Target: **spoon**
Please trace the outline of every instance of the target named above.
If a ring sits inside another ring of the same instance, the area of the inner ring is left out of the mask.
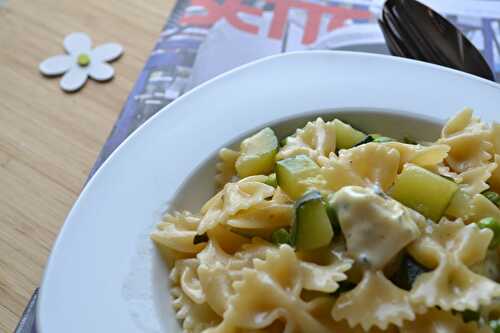
[[[432,63],[456,69],[485,78],[489,80],[495,81],[495,75],[482,55],[468,39],[450,22],[429,7],[415,0],[387,0],[384,5],[379,23],[390,51],[394,55]]]

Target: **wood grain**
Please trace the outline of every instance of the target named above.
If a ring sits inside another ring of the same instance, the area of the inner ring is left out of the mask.
[[[87,0],[83,1],[65,0],[9,0],[0,4],[0,267],[0,332],[12,332],[32,292],[39,284],[46,260],[56,236],[68,212],[76,198],[136,79],[175,1],[171,0]],[[63,52],[62,43],[64,36],[77,30],[90,34],[96,44],[113,41],[120,43],[126,48],[123,57],[113,64],[116,74],[114,81],[103,84],[89,81],[82,91],[75,94],[64,94],[59,87],[59,79],[46,79],[38,73],[38,64],[46,58]]]

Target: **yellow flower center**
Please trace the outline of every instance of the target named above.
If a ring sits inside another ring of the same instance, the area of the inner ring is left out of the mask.
[[[80,54],[77,59],[77,62],[79,66],[85,67],[89,65],[91,60],[89,56],[90,55],[84,54]]]

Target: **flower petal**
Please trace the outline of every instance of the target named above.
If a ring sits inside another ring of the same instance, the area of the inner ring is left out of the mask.
[[[39,69],[42,74],[49,76],[61,75],[68,70],[74,65],[74,61],[73,57],[63,54],[65,55],[59,55],[51,57],[45,60],[39,64]]]
[[[123,52],[123,48],[120,44],[114,43],[109,43],[101,45],[100,45],[93,50],[91,52],[91,57],[93,61],[98,61],[105,62],[114,60],[121,56]]]
[[[73,67],[65,74],[60,82],[60,87],[64,90],[68,92],[73,92],[81,88],[85,83],[87,79],[89,70],[85,68],[78,66]]]
[[[95,80],[99,81],[103,81],[108,80],[112,78],[114,74],[114,70],[113,67],[106,63],[100,62],[93,62],[90,64],[89,73],[90,77]]]
[[[83,53],[89,53],[91,50],[91,45],[92,43],[90,37],[84,33],[78,32],[76,33],[72,33],[65,37],[64,42],[64,46],[67,52],[71,54],[76,55]]]

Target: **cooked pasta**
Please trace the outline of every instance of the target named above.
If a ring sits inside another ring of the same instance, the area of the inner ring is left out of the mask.
[[[500,187],[500,125],[482,123],[468,108],[448,121],[435,142],[408,143],[376,134],[366,134],[337,119],[330,121],[317,118],[280,141],[269,127],[245,139],[238,150],[223,148],[220,152],[216,180],[220,190],[196,212],[168,212],[150,236],[166,257],[170,272],[172,302],[183,333],[336,333],[411,333],[416,332],[443,333],[493,332],[500,324]]]

